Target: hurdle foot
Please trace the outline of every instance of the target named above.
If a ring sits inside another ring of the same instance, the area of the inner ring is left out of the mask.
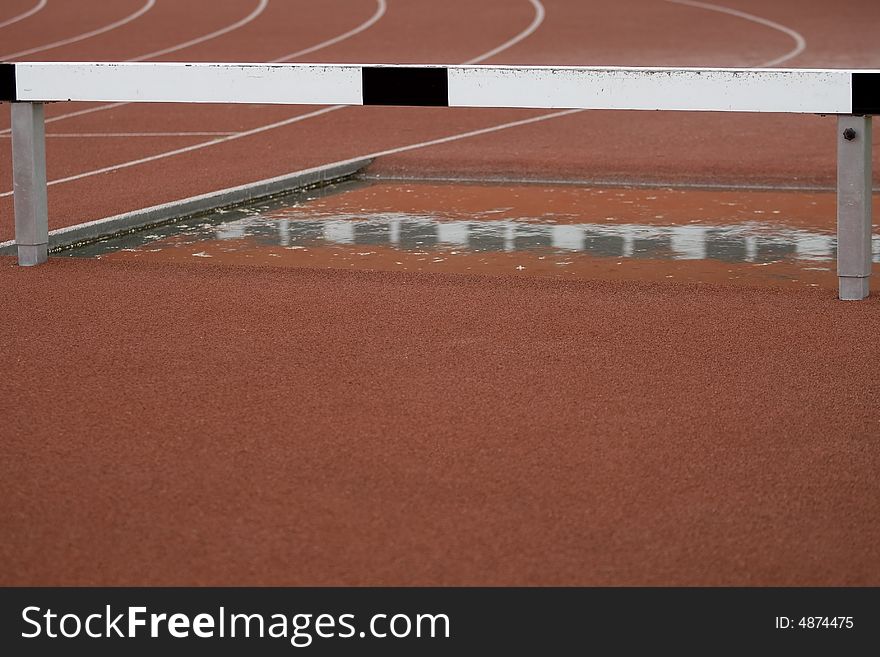
[[[839,299],[844,300],[860,300],[866,298],[869,294],[869,283],[870,279],[867,277],[845,277],[841,276],[839,279]]]
[[[48,244],[40,244],[36,245],[17,245],[18,259],[19,266],[33,266],[45,263],[48,258]]]

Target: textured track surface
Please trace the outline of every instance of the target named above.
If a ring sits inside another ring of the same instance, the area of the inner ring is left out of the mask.
[[[0,260],[0,584],[880,584],[878,355],[879,301],[839,304],[830,293],[616,282],[589,283],[452,276],[60,261],[24,271],[7,258]],[[832,183],[834,174],[833,119],[641,113],[583,113],[380,159],[375,171],[409,174]],[[342,110],[191,152],[54,185],[49,193],[53,228],[345,158],[540,115],[536,112],[366,108]],[[497,63],[757,65],[789,51],[792,39],[751,22],[658,0],[602,1],[545,0],[547,19],[529,38],[488,61]],[[535,17],[529,2],[396,0],[371,28],[298,61],[453,62],[473,59],[522,32]],[[270,60],[325,41],[370,20],[378,4],[367,0],[275,2],[235,31],[161,56],[165,60]],[[160,2],[137,20],[93,38],[33,54],[29,59],[130,59],[175,47],[242,21],[260,6],[258,0]],[[795,1],[726,0],[727,5],[784,23],[806,35],[809,48],[787,66],[880,66],[876,2],[851,0],[811,7]],[[49,133],[248,131],[306,113],[314,108],[122,106],[49,123]],[[204,142],[202,135],[49,138],[49,178],[59,179]],[[74,11],[61,1],[3,31],[3,55],[63,39],[120,21],[145,3],[79,0]],[[11,198],[0,197],[0,240],[11,237]],[[0,11],[0,23],[28,8],[15,1]],[[0,194],[11,189],[9,166],[0,166]],[[0,161],[9,162],[7,138],[0,137]],[[56,104],[47,111],[54,118],[74,108]]]
[[[880,584],[878,404],[876,341],[863,339],[880,331],[878,302],[841,304],[828,294],[622,283],[585,284],[448,275],[324,272],[262,268],[153,266],[66,260],[24,272],[6,258],[0,268],[2,307],[17,309],[0,324],[0,402],[5,432],[0,470],[2,584]]]

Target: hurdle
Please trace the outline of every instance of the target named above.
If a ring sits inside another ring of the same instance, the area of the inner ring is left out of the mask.
[[[509,66],[473,65],[444,66],[316,64],[151,63],[38,63],[0,63],[0,101],[11,102],[15,231],[19,265],[32,266],[48,260],[48,214],[43,103],[68,101],[341,105],[362,105],[553,109],[689,111],[837,115],[837,269],[840,300],[859,300],[868,296],[871,270],[872,190],[872,115],[880,112],[880,70]]]

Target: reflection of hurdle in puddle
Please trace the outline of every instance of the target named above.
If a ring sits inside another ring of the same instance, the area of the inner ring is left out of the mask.
[[[702,225],[666,226],[629,224],[563,224],[553,225],[524,221],[442,221],[431,217],[397,214],[382,216],[381,220],[344,216],[319,220],[263,219],[251,216],[215,228],[215,237],[221,240],[255,238],[261,243],[293,248],[316,248],[335,245],[382,245],[408,251],[423,251],[457,249],[473,252],[501,252],[549,250],[612,258],[636,258],[694,260],[708,259],[732,262],[763,263],[783,260],[830,261],[836,257],[835,238],[831,235],[801,229],[781,228],[763,224],[706,226]],[[873,260],[880,263],[880,236],[873,238]]]

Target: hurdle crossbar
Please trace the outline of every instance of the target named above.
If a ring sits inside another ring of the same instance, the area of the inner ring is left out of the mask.
[[[325,64],[145,63],[89,63],[41,62],[37,63],[0,63],[0,101],[12,102],[13,164],[16,236],[20,265],[35,265],[47,260],[48,242],[43,103],[66,101],[370,105],[619,110],[652,110],[820,114],[838,116],[838,258],[839,298],[860,300],[868,295],[871,266],[871,116],[880,112],[880,70],[506,66],[467,65],[438,66]]]

